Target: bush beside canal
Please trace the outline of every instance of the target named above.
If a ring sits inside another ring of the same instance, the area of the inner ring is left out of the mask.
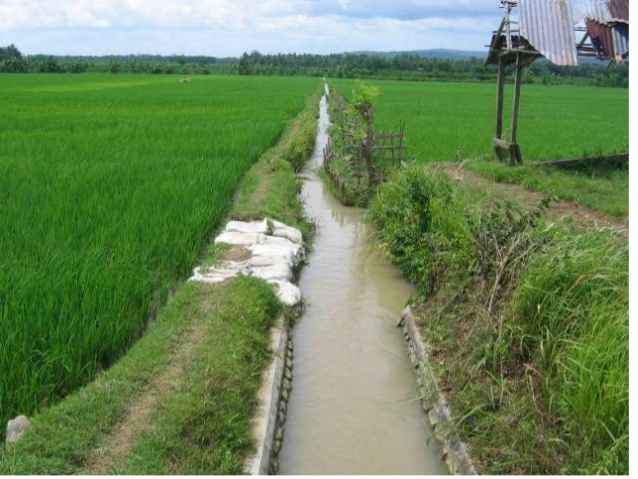
[[[381,187],[371,203],[369,219],[377,229],[380,246],[419,289],[414,301],[442,389],[448,393],[460,437],[468,443],[480,474],[628,473],[628,248],[626,238],[611,230],[578,231],[566,224],[552,225],[543,220],[543,212],[551,207],[549,197],[530,211],[474,193],[421,166],[410,166]]]

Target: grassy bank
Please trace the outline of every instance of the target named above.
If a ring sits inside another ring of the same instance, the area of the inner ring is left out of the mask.
[[[268,330],[281,308],[269,286],[252,279],[238,279],[223,285],[208,285],[189,283],[182,288],[144,338],[118,363],[86,387],[71,395],[59,405],[46,410],[32,419],[33,428],[16,446],[9,445],[0,459],[0,474],[88,474],[92,473],[213,474],[241,474],[242,456],[251,449],[249,421],[255,404],[261,368],[268,362]],[[157,408],[138,412],[152,428],[142,428],[138,420],[131,420],[130,408],[142,397],[152,395],[159,387],[163,396]],[[110,442],[117,435],[131,449],[104,460],[100,454],[100,447],[108,451],[117,447]],[[179,369],[179,381],[163,374],[174,362],[175,355],[191,356]],[[185,339],[193,339],[194,334],[198,336],[192,351],[186,353],[182,346]],[[163,378],[166,385],[156,383]]]
[[[220,285],[185,283],[126,356],[88,385],[72,393],[58,405],[47,408],[32,418],[33,427],[17,445],[7,445],[0,453],[0,474],[240,474],[243,460],[253,447],[250,426],[263,367],[269,362],[268,342],[270,326],[283,311],[270,286],[251,278],[239,278]],[[303,216],[297,197],[299,186],[289,159],[309,155],[314,143],[318,95],[313,95],[299,115],[285,128],[279,143],[267,151],[245,176],[232,217],[260,217],[265,214],[289,224],[303,225]],[[223,251],[211,246],[203,259],[208,264],[223,255]]]
[[[604,229],[581,234],[565,224],[550,226],[542,219],[549,202],[542,203],[531,212],[503,202],[494,202],[419,166],[412,166],[381,188],[371,205],[370,219],[377,229],[381,246],[419,290],[415,303],[443,391],[447,392],[461,437],[468,442],[479,471],[487,474],[628,473],[629,380],[628,375],[628,252],[626,238]]]
[[[20,413],[30,414],[52,403],[95,376],[96,372],[111,365],[140,335],[172,289],[189,274],[208,237],[228,211],[238,183],[263,152],[278,141],[287,122],[300,111],[317,81],[312,79],[201,77],[188,84],[178,84],[178,77],[90,75],[33,75],[0,76],[0,102],[4,106],[0,121],[0,249],[2,256],[0,275],[0,424]]]
[[[576,202],[596,210],[622,218],[627,218],[629,213],[629,171],[627,167],[616,167],[612,165],[599,164],[585,168],[559,169],[555,167],[539,167],[527,164],[520,167],[512,167],[496,161],[485,161],[478,160],[467,162],[466,168],[478,172],[486,177],[498,182],[506,183],[521,184],[528,188],[558,197],[562,199]]]

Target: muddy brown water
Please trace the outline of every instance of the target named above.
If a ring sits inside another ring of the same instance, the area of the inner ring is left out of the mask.
[[[307,213],[319,226],[308,264],[302,270],[299,283],[308,306],[292,333],[295,350],[293,365],[293,387],[289,403],[282,450],[279,458],[281,475],[306,474],[448,474],[435,439],[430,440],[429,428],[417,396],[415,376],[408,359],[402,333],[395,323],[413,290],[373,244],[370,231],[363,222],[364,210],[340,205],[316,175],[316,168],[321,163],[328,122],[325,96],[321,104],[316,151],[302,174],[305,179],[302,195]]]

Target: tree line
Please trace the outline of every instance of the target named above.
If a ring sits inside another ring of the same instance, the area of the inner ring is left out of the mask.
[[[257,51],[245,53],[240,58],[228,57],[173,55],[165,56],[155,55],[56,56],[48,55],[34,55],[24,56],[15,45],[0,48],[0,72],[9,73],[82,73],[86,72],[180,74],[219,74],[301,76],[323,76],[335,78],[368,78],[425,81],[495,81],[497,72],[495,65],[486,65],[483,58],[474,57],[459,60],[425,57],[417,54],[403,53],[388,56],[366,53],[352,53],[321,55],[315,54],[262,54]],[[525,69],[525,81],[529,83],[550,84],[585,84],[628,88],[629,81],[629,69],[627,65],[611,66],[601,62],[588,62],[576,67],[557,66],[547,61],[540,60]]]
[[[496,80],[497,70],[496,65],[485,65],[485,58],[472,57],[467,59],[457,60],[434,58],[404,52],[391,56],[384,56],[366,53],[353,53],[322,55],[310,54],[282,54],[268,55],[254,51],[241,55],[238,65],[238,73],[242,75],[305,75],[325,76],[333,78],[375,78],[425,81],[429,80],[446,81],[483,81],[492,82]],[[525,69],[525,81],[529,83],[550,84],[593,84],[601,86],[628,87],[629,75],[628,65],[608,66],[606,62],[590,61],[575,67],[559,66],[541,59]]]
[[[179,73],[192,74],[204,74],[222,71],[231,73],[232,68],[226,68],[234,65],[236,71],[237,58],[220,58],[209,56],[163,55],[114,55],[92,56],[62,56],[37,54],[24,56],[14,44],[6,47],[0,47],[0,73],[80,73],[91,72],[114,73],[152,73],[175,74]]]

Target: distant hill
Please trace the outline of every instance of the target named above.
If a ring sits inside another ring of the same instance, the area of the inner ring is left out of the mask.
[[[373,51],[362,51],[350,52],[348,53],[362,54],[374,56],[378,56],[384,58],[393,58],[400,54],[405,53],[412,55],[417,55],[423,58],[433,58],[458,61],[459,60],[468,60],[474,57],[474,58],[485,59],[487,55],[488,50],[487,48],[482,51],[466,51],[460,50],[438,49],[415,50],[409,51],[391,51],[387,52]]]

